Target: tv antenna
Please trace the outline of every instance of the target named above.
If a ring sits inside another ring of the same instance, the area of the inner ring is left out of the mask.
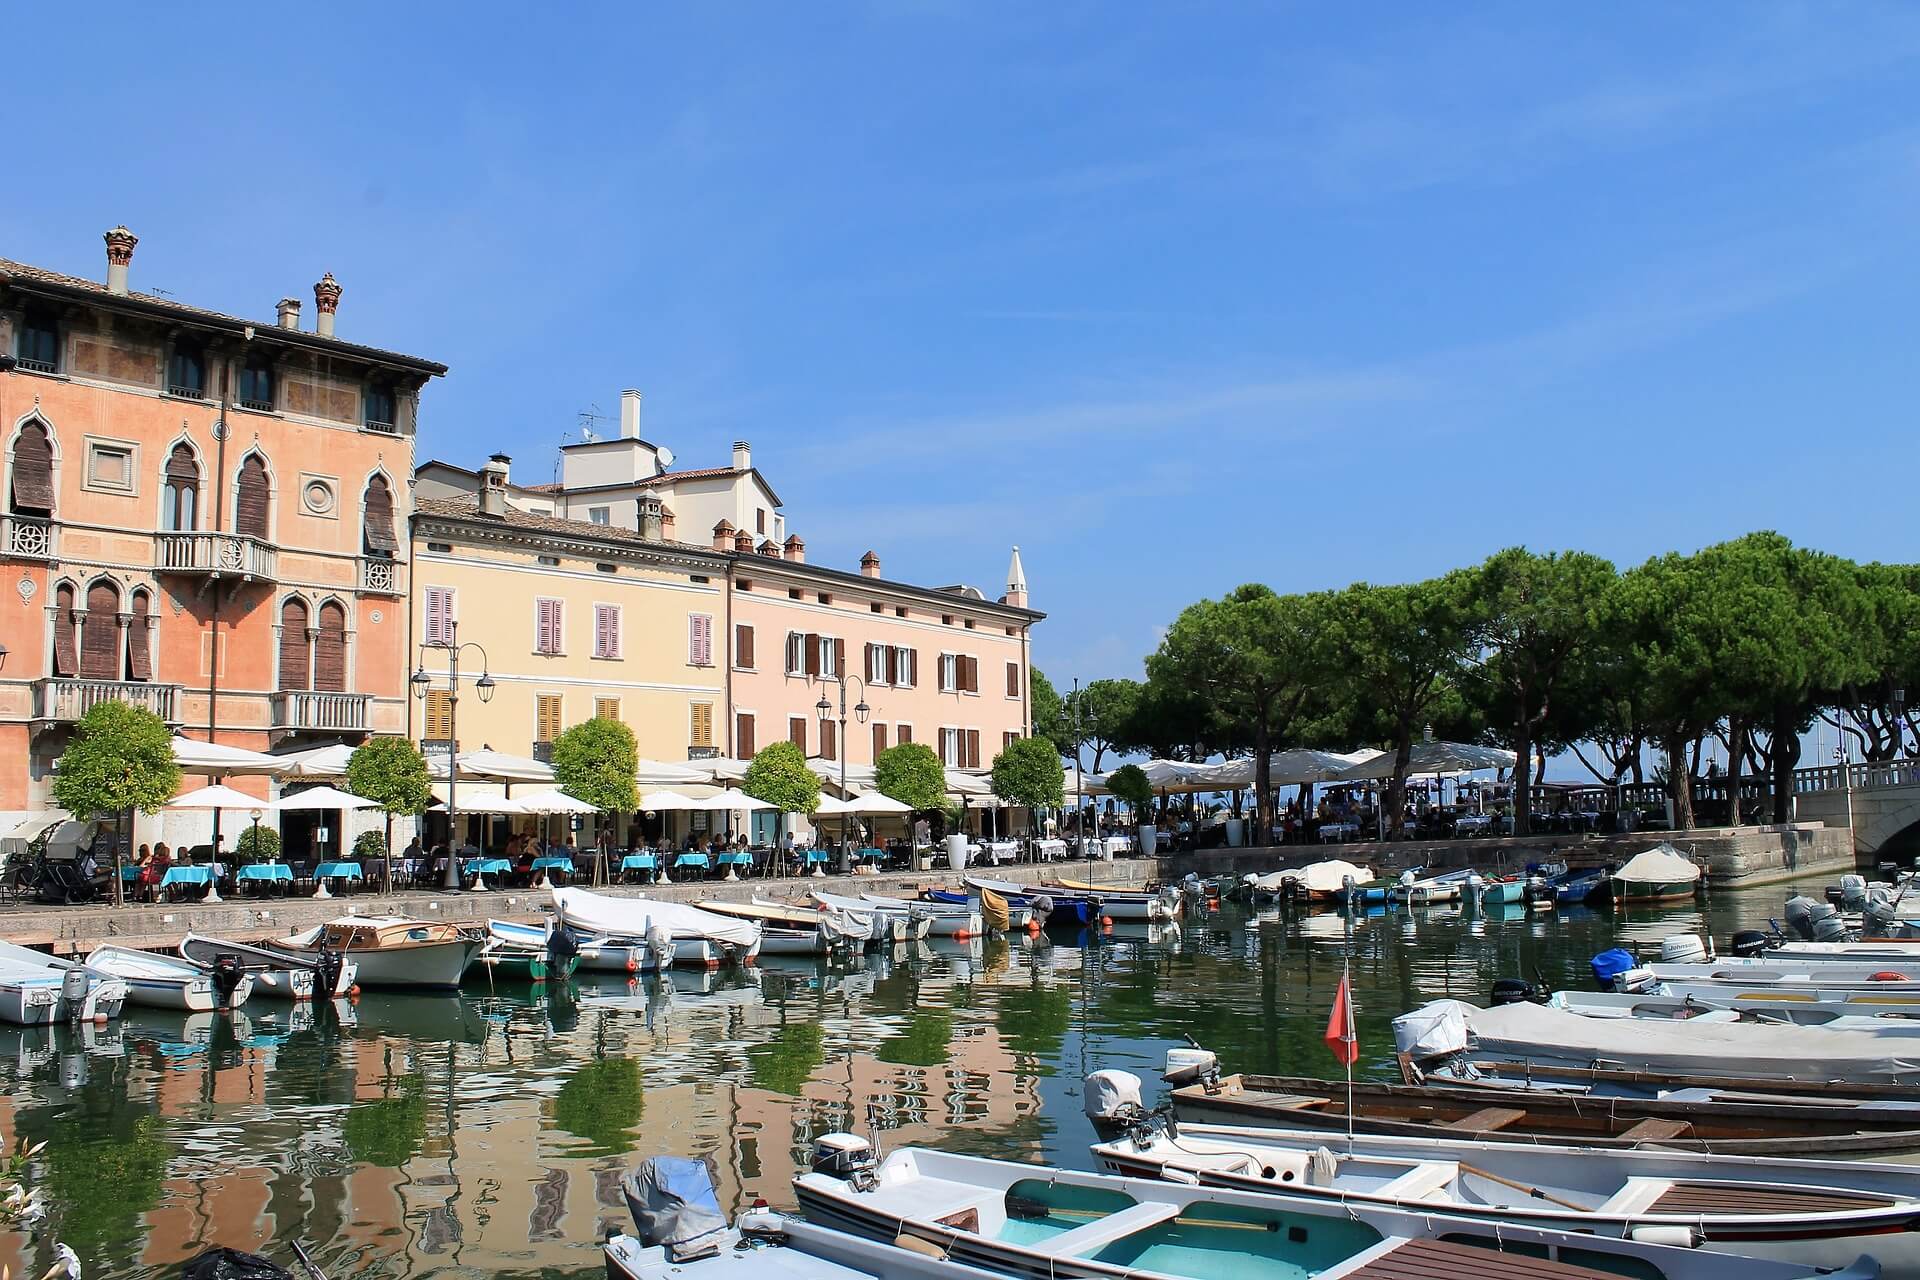
[[[591,443],[599,438],[594,425],[609,420],[607,416],[600,411],[598,404],[592,404],[577,413],[580,424],[580,432],[583,443]]]

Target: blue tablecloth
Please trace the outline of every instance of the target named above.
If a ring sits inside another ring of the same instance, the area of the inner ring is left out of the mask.
[[[254,864],[240,867],[236,874],[236,880],[242,881],[256,880],[274,882],[292,882],[293,876],[291,868],[285,864],[272,863],[268,864]]]
[[[623,870],[652,870],[657,868],[657,859],[655,855],[648,853],[642,854],[629,854],[624,857],[621,864]]]
[[[887,851],[881,848],[869,847],[857,851],[856,857],[876,861],[884,860],[887,856]]]
[[[831,854],[823,850],[815,849],[807,851],[805,860],[807,864],[826,863],[831,860]]]
[[[143,869],[135,865],[128,865],[121,868],[121,877],[124,882],[132,882],[139,879]]]
[[[570,874],[574,871],[574,865],[571,858],[563,856],[544,856],[533,860],[531,868],[536,871],[552,869],[560,870]]]
[[[728,852],[717,855],[717,866],[742,866],[751,867],[753,863],[752,854],[745,852]]]
[[[678,856],[673,864],[675,868],[691,867],[706,868],[710,866],[710,861],[708,855],[701,853],[683,853]]]
[[[467,875],[502,874],[512,871],[512,862],[503,858],[473,858],[467,860],[463,866]]]
[[[163,888],[181,884],[208,885],[212,883],[212,868],[208,866],[177,866],[169,869],[161,881]]]
[[[314,872],[314,879],[331,879],[364,880],[364,872],[359,863],[340,861],[320,863]]]

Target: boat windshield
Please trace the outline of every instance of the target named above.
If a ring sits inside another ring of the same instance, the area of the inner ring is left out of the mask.
[[[1013,1184],[1005,1194],[1006,1221],[999,1234],[1000,1240],[1019,1245],[1029,1245],[1080,1227],[1136,1204],[1131,1197],[1117,1191],[1037,1179],[1024,1179]]]

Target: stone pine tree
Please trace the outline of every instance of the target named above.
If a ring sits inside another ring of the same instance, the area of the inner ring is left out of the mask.
[[[171,747],[171,732],[156,714],[118,700],[93,705],[77,722],[73,738],[59,762],[51,789],[57,805],[82,821],[100,814],[153,813],[161,809],[179,788],[181,775]],[[114,841],[113,893],[116,906],[124,902],[121,870],[123,841]]]
[[[600,810],[601,834],[611,829],[612,814],[633,811],[637,806],[637,742],[631,729],[623,721],[597,716],[567,729],[552,745],[552,765],[557,786],[567,794]],[[603,849],[595,856],[595,884],[603,883],[607,868]]]
[[[820,779],[807,765],[803,750],[791,741],[779,741],[761,748],[750,763],[742,782],[741,790],[748,796],[775,806],[784,816],[799,813],[811,814],[819,805]]]
[[[399,815],[418,815],[423,813],[432,799],[428,767],[423,755],[409,740],[394,736],[373,737],[356,749],[349,758],[345,780],[348,791],[378,805],[386,815],[386,855],[383,890],[391,894],[393,885],[393,819]]]
[[[996,797],[1011,806],[1029,808],[1030,823],[1035,822],[1041,809],[1058,807],[1064,800],[1064,770],[1055,744],[1047,738],[1019,738],[1006,746],[994,760],[991,771],[991,787]]]

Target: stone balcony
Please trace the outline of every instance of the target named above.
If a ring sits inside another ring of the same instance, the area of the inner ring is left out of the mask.
[[[50,519],[13,514],[0,517],[0,548],[4,548],[4,554],[13,558],[39,560],[50,560],[56,558],[58,549],[58,524]]]
[[[270,583],[277,580],[277,549],[272,545],[249,536],[227,532],[194,531],[160,533],[156,539],[156,572],[192,576],[209,583],[231,578],[236,583],[260,581]]]
[[[271,695],[271,719],[274,730],[289,732],[362,733],[369,729],[369,705],[372,697],[368,694],[337,692],[281,691]]]
[[[169,725],[180,724],[177,708],[181,686],[162,683],[65,678],[42,678],[34,683],[34,720],[48,723],[62,723],[76,721],[94,706],[102,702],[119,701],[153,712]]]
[[[401,593],[399,585],[401,580],[399,566],[393,559],[371,556],[362,556],[359,565],[359,586],[362,593],[398,597]]]

